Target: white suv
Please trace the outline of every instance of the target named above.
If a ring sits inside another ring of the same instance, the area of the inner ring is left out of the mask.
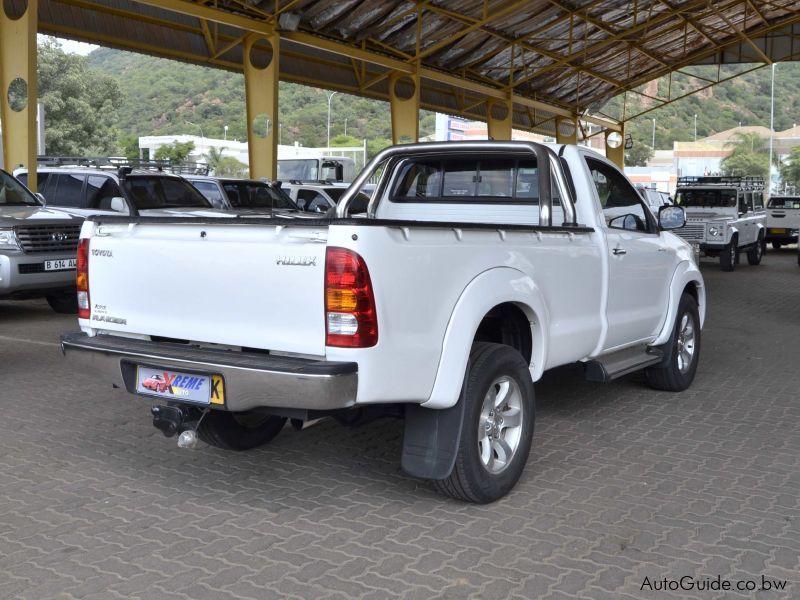
[[[766,218],[763,199],[764,189],[763,178],[750,177],[703,176],[679,178],[674,202],[686,209],[687,219],[686,227],[676,230],[677,234],[687,241],[698,247],[701,253],[707,256],[718,257],[723,271],[733,271],[739,260],[739,252],[746,252],[749,265],[757,265],[761,262],[765,246]]]

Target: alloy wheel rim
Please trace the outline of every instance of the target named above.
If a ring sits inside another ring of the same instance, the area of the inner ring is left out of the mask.
[[[494,380],[488,389],[482,405],[477,435],[479,457],[483,468],[492,474],[498,474],[505,470],[512,461],[518,449],[522,437],[523,411],[522,394],[516,381],[507,376],[501,376]]]
[[[696,347],[696,340],[694,320],[689,313],[685,313],[682,318],[680,324],[677,342],[677,356],[678,370],[683,374],[687,373],[691,367],[694,358]]]

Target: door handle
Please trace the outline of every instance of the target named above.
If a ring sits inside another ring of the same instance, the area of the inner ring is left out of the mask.
[[[612,251],[614,255],[623,255],[627,254],[627,250],[624,249],[619,247],[615,247]]]

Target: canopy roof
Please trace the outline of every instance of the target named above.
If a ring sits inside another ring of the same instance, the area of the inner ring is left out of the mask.
[[[280,70],[282,79],[382,99],[388,98],[390,73],[420,74],[422,107],[484,120],[491,100],[513,100],[515,127],[553,134],[559,118],[590,114],[614,96],[693,64],[765,63],[800,58],[800,5],[797,0],[527,0],[166,0],[39,0],[39,30],[44,33],[240,71],[244,35],[281,29]],[[6,4],[23,5],[25,0],[5,0]],[[614,127],[599,117],[595,122]]]

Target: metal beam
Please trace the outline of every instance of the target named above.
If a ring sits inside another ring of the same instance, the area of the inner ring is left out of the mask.
[[[250,178],[264,178],[277,179],[277,133],[279,129],[278,90],[279,75],[280,37],[274,33],[267,36],[251,34],[245,39],[243,63],[248,127],[248,144],[250,171]],[[253,52],[256,44],[260,45],[265,41],[271,45],[272,54],[268,64],[264,65],[260,60],[264,60],[263,55]]]

